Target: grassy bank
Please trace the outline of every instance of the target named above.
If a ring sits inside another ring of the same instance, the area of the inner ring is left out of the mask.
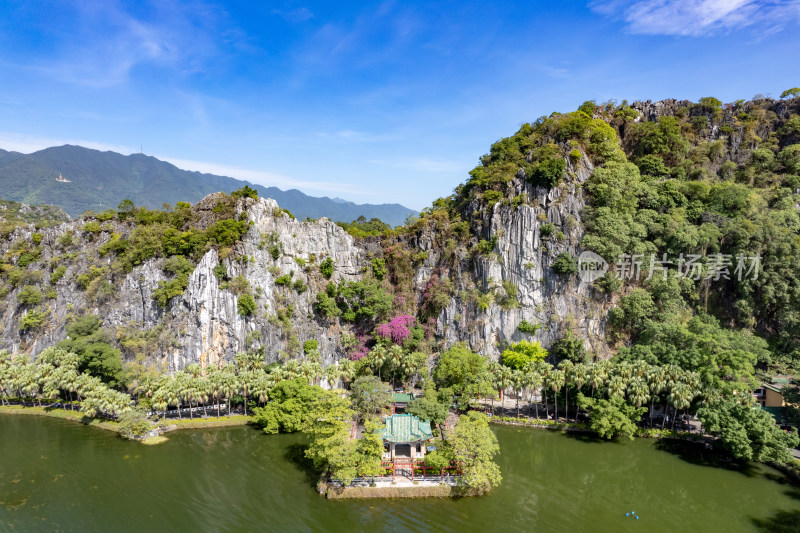
[[[119,427],[118,422],[87,417],[79,411],[65,410],[60,408],[40,407],[24,407],[20,405],[11,405],[7,406],[0,406],[0,414],[43,416],[73,421],[85,425],[119,433]],[[253,418],[240,415],[219,418],[172,420],[167,423],[162,421],[159,425],[163,427],[162,433],[183,430],[248,425]],[[146,444],[156,444],[162,442],[167,438],[154,437],[140,441]]]
[[[252,417],[241,415],[234,415],[229,417],[225,416],[218,418],[208,418],[186,419],[173,420],[162,422],[165,428],[164,432],[168,432],[185,429],[197,429],[248,425],[253,421]]]
[[[106,430],[118,432],[118,425],[116,422],[87,417],[82,413],[78,411],[64,410],[60,408],[38,407],[25,407],[18,405],[9,405],[7,406],[0,406],[0,414],[30,415],[35,416],[45,416],[78,422],[84,425],[95,427]]]
[[[594,433],[587,424],[577,422],[558,422],[553,420],[496,416],[491,419],[491,423],[501,425],[508,425],[521,426],[559,431],[584,432]],[[687,440],[696,442],[703,439],[702,435],[695,433],[665,429],[653,428],[638,428],[635,435],[636,437],[647,438],[667,438]]]

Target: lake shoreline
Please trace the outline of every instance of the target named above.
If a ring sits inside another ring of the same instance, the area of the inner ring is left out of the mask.
[[[11,405],[1,405],[0,414],[42,416],[75,422],[83,425],[117,433],[119,433],[118,422],[87,417],[79,411],[65,410],[56,407]],[[154,426],[154,430],[160,427],[157,432],[158,436],[177,431],[193,429],[216,428],[251,425],[253,419],[249,416],[235,415],[230,417],[174,420],[167,423],[162,422],[159,426]],[[154,444],[166,441],[168,437],[163,437],[163,440],[153,441],[154,436],[140,439],[130,439],[140,442],[149,441],[145,444]]]

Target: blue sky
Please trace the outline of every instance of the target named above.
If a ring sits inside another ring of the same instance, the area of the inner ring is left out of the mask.
[[[418,210],[451,193],[496,139],[513,134],[521,124],[556,111],[572,111],[584,101],[717,97],[726,102],[760,93],[777,97],[783,89],[800,85],[797,56],[800,51],[800,0],[656,0],[592,2],[377,2],[153,2],[0,0],[0,148],[25,152],[67,143],[131,153],[140,150],[185,168],[223,174],[319,196],[337,196],[361,203],[398,202]]]

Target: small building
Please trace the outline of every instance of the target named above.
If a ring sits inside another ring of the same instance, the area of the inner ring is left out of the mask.
[[[393,461],[397,458],[401,458],[413,460],[423,458],[426,451],[426,442],[433,438],[430,422],[426,421],[420,421],[418,417],[406,414],[395,414],[386,418],[384,428],[380,430],[383,441],[388,453],[388,459]]]
[[[786,383],[778,382],[770,384],[763,384],[757,389],[753,393],[756,403],[762,407],[783,407],[785,403],[781,390]]]
[[[392,414],[403,414],[408,405],[414,398],[414,393],[402,393],[394,392],[392,398],[392,405],[391,403]]]

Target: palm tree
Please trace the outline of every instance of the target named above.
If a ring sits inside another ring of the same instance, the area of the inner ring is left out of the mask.
[[[628,392],[628,397],[634,404],[638,408],[649,400],[649,389],[647,381],[642,377],[635,375],[634,374],[628,382],[627,390]]]
[[[654,403],[657,397],[662,393],[666,386],[666,374],[662,366],[653,365],[649,367],[647,375],[647,382],[651,396],[650,417],[650,427],[653,428],[653,419]]]
[[[250,371],[246,371],[244,372],[240,372],[238,376],[238,390],[242,393],[243,397],[244,409],[244,415],[247,416],[247,400],[252,388],[252,380],[254,372]]]
[[[592,388],[592,398],[594,398],[595,392],[596,390],[605,385],[607,377],[607,370],[606,365],[599,363],[594,363],[588,367],[587,375],[587,379]]]
[[[557,392],[564,386],[565,382],[565,376],[564,372],[558,369],[554,369],[553,371],[548,374],[547,378],[546,378],[550,388],[554,391],[554,396],[555,420],[557,423],[558,419]]]
[[[512,382],[512,372],[510,368],[503,366],[499,366],[498,373],[496,385],[500,394],[501,401],[504,401],[504,397],[503,394],[506,389],[511,386]]]
[[[341,359],[338,363],[340,378],[343,382],[346,388],[348,387],[350,382],[355,378],[356,369],[353,361],[349,359]]]
[[[413,382],[415,382],[417,364],[416,366],[415,355],[404,351],[399,366],[401,373],[403,385],[407,387],[413,387]]]
[[[286,362],[283,366],[284,379],[289,380],[294,379],[301,375],[300,367],[301,363],[295,359],[293,359]]]
[[[168,384],[164,392],[166,401],[168,406],[172,405],[176,407],[179,415],[179,419],[182,419],[181,404],[182,406],[182,392],[178,380],[173,377]]]
[[[682,382],[678,382],[672,389],[669,396],[669,400],[675,410],[675,415],[673,419],[673,430],[674,430],[678,412],[682,409],[688,409],[690,406],[692,401],[697,394],[695,389],[692,388],[689,384]]]
[[[342,374],[340,365],[335,364],[329,364],[324,370],[324,375],[326,380],[332,389],[333,389],[335,385],[340,379]]]
[[[381,369],[386,360],[388,354],[386,348],[381,345],[376,345],[369,354],[370,361],[370,365],[373,369],[377,369],[378,373],[379,379],[382,380],[381,375]]]
[[[608,398],[611,399],[617,398],[624,399],[625,391],[626,390],[625,383],[621,375],[615,375],[608,380],[607,390]]]
[[[543,386],[542,390],[544,393],[544,397],[543,399],[547,417],[550,418],[549,412],[549,408],[547,398],[547,389],[549,385],[548,376],[553,371],[553,367],[548,363],[544,361],[540,361],[536,363],[538,372],[542,379]]]
[[[616,365],[615,371],[616,375],[620,376],[625,383],[633,374],[634,368],[629,362],[624,361]]]
[[[263,371],[259,371],[256,375],[253,386],[252,394],[257,400],[260,405],[265,403],[268,399],[269,393],[274,385],[274,382],[270,376],[270,375]]]
[[[211,367],[207,375],[208,383],[208,391],[211,397],[215,399],[217,414],[217,418],[220,418],[220,399],[224,395],[222,390],[224,374],[218,367]]]
[[[388,349],[387,356],[388,361],[392,369],[392,387],[395,388],[395,381],[396,371],[400,366],[403,358],[404,352],[401,346],[394,344]]]
[[[231,416],[231,412],[232,400],[238,389],[237,377],[230,365],[226,365],[221,368],[220,384],[219,385],[221,394],[225,397],[227,402],[228,416]]]
[[[540,389],[543,383],[543,377],[538,368],[538,365],[529,363],[524,367],[526,384],[530,392],[531,404],[534,391]],[[539,418],[538,408],[539,402],[535,402],[536,418]]]
[[[516,400],[516,404],[517,418],[519,418],[519,398],[523,389],[525,388],[525,374],[520,370],[512,370],[511,375],[510,383],[515,392]]]
[[[577,392],[580,392],[583,386],[586,384],[588,371],[585,364],[581,363],[575,365],[572,371],[572,383],[575,387]],[[576,405],[575,420],[577,421],[579,412],[579,408],[576,397]]]
[[[314,371],[312,362],[307,360],[303,360],[300,364],[298,368],[300,375],[306,379],[309,385],[313,385],[313,377]]]
[[[500,385],[498,380],[501,366],[498,362],[490,361],[488,365],[487,371],[491,380],[493,389],[498,390]],[[494,406],[495,395],[493,394],[491,398],[491,405],[492,417],[495,413]]]
[[[560,370],[564,373],[564,380],[565,402],[565,418],[569,419],[568,418],[568,387],[572,380],[571,377],[572,369],[573,371],[575,365],[572,361],[567,359],[562,361],[559,365]]]

